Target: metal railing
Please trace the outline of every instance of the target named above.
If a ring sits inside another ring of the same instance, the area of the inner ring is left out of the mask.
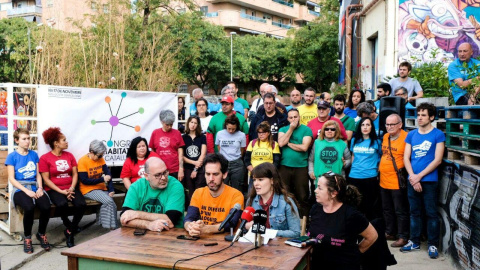
[[[7,16],[18,16],[28,14],[42,14],[42,7],[38,6],[24,6],[26,7],[16,8],[15,8],[7,10]]]
[[[274,2],[284,5],[294,8],[292,7],[294,6],[293,3],[285,2],[287,1],[277,0],[271,0]]]
[[[315,16],[319,17],[320,15],[320,13],[312,10],[308,10],[308,14],[309,13]]]
[[[205,17],[210,18],[214,17],[218,17],[218,12],[208,12],[210,13],[206,13],[205,16]]]
[[[240,14],[241,18],[243,18],[259,22],[263,23],[267,23],[266,19],[261,18],[253,16],[243,13]]]
[[[274,25],[282,28],[289,29],[290,29],[294,26],[284,24],[277,22],[272,21],[272,25]]]

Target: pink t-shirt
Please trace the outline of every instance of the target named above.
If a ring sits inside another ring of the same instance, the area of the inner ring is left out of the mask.
[[[312,130],[313,136],[313,140],[316,140],[319,135],[322,128],[325,122],[320,122],[318,118],[318,117],[309,121],[307,126]],[[345,131],[345,129],[342,122],[337,118],[330,116],[329,115],[329,119],[326,121],[331,120],[337,122],[340,128],[341,136],[343,140],[347,140],[348,137]]]
[[[63,190],[70,188],[72,181],[72,171],[73,167],[77,167],[77,163],[74,156],[70,152],[63,151],[60,158],[49,152],[41,156],[39,163],[39,169],[40,173],[44,172],[48,172],[51,181],[58,187]],[[50,190],[49,186],[44,186],[45,190]]]
[[[138,160],[136,164],[129,158],[126,159],[123,166],[121,173],[120,178],[130,178],[131,183],[133,183],[137,180],[141,178],[145,177],[144,165],[149,158],[154,157],[160,157],[155,152],[151,151],[148,158],[143,160]]]
[[[149,143],[149,147],[158,154],[160,158],[164,161],[170,173],[175,173],[179,171],[178,150],[180,147],[184,146],[184,142],[180,132],[176,129],[172,129],[168,132],[165,132],[160,128],[153,131]]]

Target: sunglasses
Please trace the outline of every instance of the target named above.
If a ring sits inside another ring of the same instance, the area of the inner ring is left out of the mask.
[[[330,171],[329,170],[326,174],[332,177],[334,177],[334,178],[336,182],[336,185],[339,192],[340,190],[340,188],[339,183],[337,177],[337,176],[334,172]]]
[[[336,128],[324,128],[325,131],[336,131]]]

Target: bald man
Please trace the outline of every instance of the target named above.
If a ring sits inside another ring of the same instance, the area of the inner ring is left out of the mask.
[[[291,91],[290,96],[291,105],[285,108],[288,112],[291,108],[299,108],[297,107],[301,106],[301,101],[302,99],[301,92],[296,89],[295,89]]]
[[[473,54],[473,49],[470,43],[462,43],[458,48],[458,58],[449,64],[448,71],[448,75],[452,93],[456,105],[471,105],[475,104],[476,97],[480,91],[480,87],[475,88],[474,95],[469,94],[465,88],[468,88],[472,83],[472,79],[477,78],[478,80],[480,73],[480,61],[472,58]],[[467,68],[463,67],[464,63],[468,68],[468,69],[474,71],[472,72],[467,71]]]
[[[153,157],[147,160],[144,168],[146,177],[140,179],[133,183],[129,189],[123,205],[120,221],[123,226],[145,229],[156,231],[168,230],[174,227],[183,227],[184,208],[185,198],[183,185],[179,181],[170,175],[165,163],[159,158]]]

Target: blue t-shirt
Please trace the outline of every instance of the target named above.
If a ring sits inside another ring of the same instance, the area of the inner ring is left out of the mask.
[[[15,173],[15,179],[19,181],[29,181],[33,182],[31,188],[32,186],[32,191],[36,192],[37,189],[35,184],[36,180],[37,169],[37,165],[39,161],[39,158],[37,153],[33,151],[28,151],[28,154],[24,156],[15,151],[7,156],[5,163],[6,166],[10,165],[14,167]]]
[[[348,107],[345,107],[344,111],[344,115],[345,114],[349,116],[354,119],[357,118],[357,111],[356,109],[354,110]]]
[[[467,69],[462,66],[463,63],[459,59],[455,59],[452,63],[449,64],[448,69],[448,75],[449,83],[451,87],[453,97],[455,102],[462,96],[463,96],[468,92],[454,83],[454,80],[460,78],[464,80],[464,81],[474,77],[480,75],[480,61],[475,59],[471,58],[467,64],[468,68],[476,67],[477,71],[473,74],[468,75]]]
[[[377,99],[374,103],[375,108],[376,106],[376,113],[379,114],[380,112],[380,106],[381,102],[379,98],[378,101]]]
[[[378,174],[378,166],[381,156],[381,144],[378,140],[370,147],[371,139],[364,140],[356,144],[355,143],[355,137],[352,140],[350,149],[354,157],[349,177],[361,179],[376,177]]]
[[[409,132],[405,140],[406,143],[411,145],[412,151],[410,159],[413,171],[416,174],[420,173],[423,170],[435,159],[435,152],[437,143],[445,142],[445,134],[435,127],[433,130],[426,134],[420,134],[417,129]],[[427,175],[422,178],[421,182],[432,181],[438,181],[438,173],[437,168],[431,172]]]

